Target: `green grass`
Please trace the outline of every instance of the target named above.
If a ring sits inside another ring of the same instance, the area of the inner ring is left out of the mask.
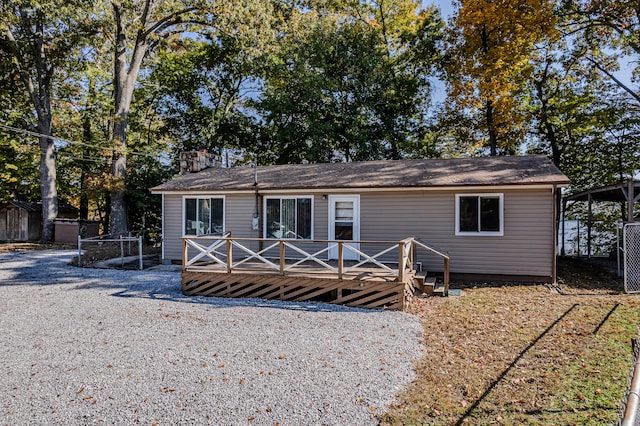
[[[506,286],[465,288],[461,297],[421,300],[411,308],[425,319],[424,339],[425,357],[416,364],[417,378],[399,398],[397,404],[380,419],[382,424],[429,425],[470,424],[594,425],[615,423],[627,388],[627,380],[633,364],[632,339],[637,336],[640,317],[638,313],[638,296],[620,294],[621,285],[607,274],[570,262],[563,262],[560,269],[559,292],[547,286]]]

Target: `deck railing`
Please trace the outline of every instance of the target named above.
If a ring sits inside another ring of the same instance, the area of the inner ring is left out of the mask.
[[[183,269],[193,271],[245,272],[249,268],[256,270],[256,265],[263,271],[270,271],[281,275],[330,273],[338,279],[353,279],[354,275],[361,274],[361,268],[366,266],[390,277],[399,282],[408,281],[412,276],[409,272],[412,268],[415,239],[409,238],[399,241],[367,241],[315,240],[279,240],[255,238],[234,238],[228,233],[220,235],[208,235],[183,237]],[[338,253],[334,261],[329,261],[329,253],[333,250]],[[346,252],[356,256],[356,260],[345,259]],[[312,273],[309,265],[313,265],[317,269]],[[366,251],[363,246],[371,249]],[[195,256],[190,250],[195,250]],[[397,250],[397,256],[392,254]]]
[[[416,251],[415,246],[420,247],[443,259],[443,276],[444,294],[448,296],[449,286],[449,282],[450,278],[449,273],[449,268],[450,256],[446,251],[420,240],[416,238],[412,238],[413,244],[413,257]]]

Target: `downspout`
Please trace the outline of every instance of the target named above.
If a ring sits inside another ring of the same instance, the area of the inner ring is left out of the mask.
[[[165,195],[163,192],[161,196],[162,197],[161,204],[161,216],[162,220],[161,225],[161,262],[163,262],[164,264],[165,258],[165,243],[166,239],[165,230]],[[185,226],[184,223],[180,226]]]
[[[557,241],[558,237],[557,232],[558,225],[557,218],[558,214],[557,209],[557,193],[558,189],[555,183],[552,188],[552,202],[553,206],[552,221],[553,230],[552,235],[553,235],[552,250],[552,272],[551,283],[554,284],[557,282],[557,258],[556,260]],[[564,228],[564,221],[563,226]]]
[[[592,196],[590,191],[588,194],[588,201],[587,224],[587,259],[591,260],[591,241],[592,213]]]

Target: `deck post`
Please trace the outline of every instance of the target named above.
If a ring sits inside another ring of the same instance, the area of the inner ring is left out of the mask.
[[[412,271],[414,269],[415,261],[415,244],[414,239],[412,236],[409,248],[409,254],[408,256]]]
[[[444,275],[443,279],[444,283],[444,291],[445,295],[448,295],[449,285],[449,278],[450,280],[449,273],[449,258],[445,256],[444,261]]]
[[[342,242],[338,242],[338,279],[343,280],[344,261],[343,254],[344,250]]]
[[[280,239],[279,244],[279,254],[280,258],[279,259],[280,275],[284,277],[285,259],[285,248],[284,241]]]
[[[226,239],[227,251],[227,272],[230,273],[232,272],[232,243],[231,239]]]
[[[183,237],[182,242],[182,246],[183,244],[182,251],[182,271],[186,270],[187,266],[188,258],[188,246],[187,239]]]
[[[405,257],[404,256],[404,242],[399,242],[401,243],[398,243],[399,250],[398,265],[398,282],[404,282]]]

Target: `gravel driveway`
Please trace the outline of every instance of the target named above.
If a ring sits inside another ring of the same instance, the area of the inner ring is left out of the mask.
[[[420,320],[407,314],[346,308],[319,303],[289,303],[250,299],[226,299],[183,296],[180,292],[180,273],[79,269],[66,265],[75,253],[70,251],[0,253],[0,424],[142,424],[307,425],[314,424],[347,425],[376,424],[376,418],[414,378],[412,363],[422,356]]]

